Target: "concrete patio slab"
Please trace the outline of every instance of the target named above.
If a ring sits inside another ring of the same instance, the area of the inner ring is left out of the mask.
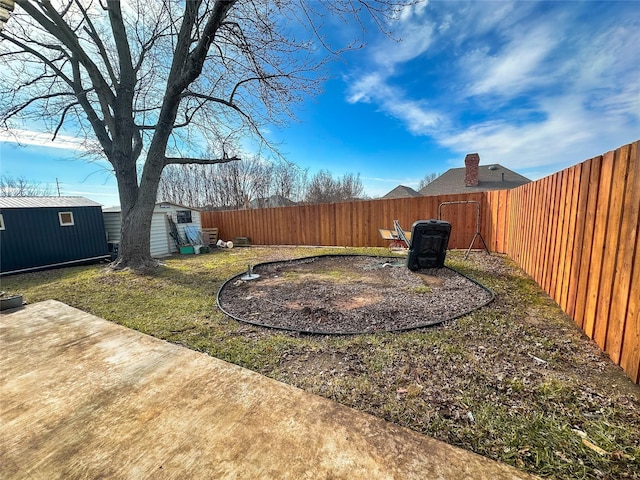
[[[512,468],[265,377],[245,369],[123,327],[55,301],[45,301],[0,315],[0,478],[5,479],[147,479],[493,479],[527,479],[534,478]]]

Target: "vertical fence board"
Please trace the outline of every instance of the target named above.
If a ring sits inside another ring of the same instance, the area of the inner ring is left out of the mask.
[[[513,193],[510,192],[512,203],[518,206],[518,210],[514,212],[514,216],[509,217],[509,225],[513,228],[517,228],[517,237],[513,249],[518,249],[515,254],[517,258],[516,262],[523,265],[526,265],[526,269],[529,270],[529,259],[525,254],[523,246],[527,238],[531,236],[533,211],[531,208],[531,189],[529,185],[524,185],[516,189]],[[518,200],[514,202],[513,194],[518,194]],[[511,245],[508,249],[512,249]]]
[[[557,180],[557,174],[548,178],[547,183],[549,187],[548,193],[546,194],[547,200],[545,209],[546,213],[545,232],[545,247],[541,258],[542,282],[541,286],[548,293],[551,278],[553,249],[554,244],[553,229],[555,222],[556,196],[557,190],[556,186]]]
[[[362,201],[355,201],[352,205],[352,226],[353,230],[352,235],[354,246],[363,245],[363,236],[361,232],[362,206]]]
[[[507,221],[506,227],[507,229],[507,239],[506,246],[508,250],[504,252],[513,259],[520,259],[519,250],[519,244],[518,227],[515,222]],[[505,191],[507,198],[507,204],[508,208],[506,214],[506,219],[515,218],[523,218],[518,214],[519,210],[519,203],[521,200],[519,193],[513,190],[511,191]]]
[[[622,212],[626,183],[629,154],[628,146],[615,151],[613,166],[611,192],[609,196],[609,206],[603,255],[603,263],[601,275],[601,282],[598,301],[596,309],[594,339],[604,351],[606,344],[610,309],[611,305],[614,279],[618,254],[621,248],[619,244],[621,227]]]
[[[477,248],[476,245],[472,245],[471,244],[474,240],[474,236],[476,228],[476,214],[477,208],[475,203],[464,204],[463,220],[462,222],[463,226],[463,230],[464,234],[463,245],[469,246],[470,244],[473,248]]]
[[[553,189],[553,177],[549,176],[544,179],[544,186],[541,186],[539,193],[542,204],[542,221],[539,227],[541,231],[541,244],[538,256],[538,284],[544,289],[544,284],[547,274],[545,260],[549,254],[550,237],[551,233],[550,224],[552,220],[551,215],[554,190]]]
[[[278,240],[279,226],[277,217],[277,213],[281,212],[283,210],[279,209],[267,208],[266,211],[267,215],[266,216],[267,229],[268,235],[266,240],[268,244],[276,244],[280,243]]]
[[[482,192],[481,209],[481,233],[490,251],[491,249],[491,245],[493,233],[491,224],[490,219],[490,201],[489,197],[488,192]]]
[[[499,196],[497,191],[491,191],[490,194],[492,210],[491,211],[491,222],[494,234],[493,235],[493,241],[490,247],[491,251],[499,251],[498,247],[500,239],[500,235],[499,208]]]
[[[620,364],[624,370],[636,383],[640,383],[640,253],[638,244],[636,244],[632,278],[632,283],[630,291],[628,308],[621,355]]]
[[[559,257],[561,252],[562,240],[564,202],[566,193],[565,187],[567,176],[567,170],[556,173],[556,198],[554,206],[554,215],[553,230],[552,234],[554,239],[552,246],[552,254],[550,258],[551,264],[550,266],[551,272],[548,291],[551,297],[555,299],[555,293],[559,272]]]
[[[589,180],[588,197],[584,230],[584,239],[581,260],[579,281],[577,290],[576,307],[574,319],[579,326],[586,332],[585,323],[585,313],[587,302],[589,281],[591,276],[591,263],[596,225],[596,215],[598,203],[598,188],[599,188],[603,156],[592,159]]]
[[[523,188],[527,185],[517,188],[516,188],[518,196],[517,204],[518,208],[515,212],[514,218],[523,219],[513,222],[517,230],[515,241],[517,241],[518,249],[518,256],[524,264],[526,260],[524,245],[526,241],[524,233],[525,225],[530,224],[530,217],[532,213],[529,207],[531,199],[531,193],[530,188]],[[511,201],[514,201],[513,196]],[[512,222],[509,218],[510,223]]]
[[[493,242],[494,230],[492,220],[492,204],[490,192],[484,192],[483,195],[484,199],[483,202],[483,206],[481,214],[481,221],[483,237],[490,251],[494,251],[492,247]]]
[[[550,181],[551,177],[545,177],[538,185],[537,191],[538,205],[540,212],[539,221],[536,227],[537,231],[532,233],[537,235],[539,239],[536,257],[535,273],[534,277],[538,284],[542,287],[544,279],[544,260],[547,250],[547,246],[549,230],[548,226],[550,211],[551,198]]]
[[[582,259],[584,231],[587,205],[591,160],[587,160],[578,166],[577,182],[578,184],[577,206],[575,214],[575,230],[573,246],[573,250],[571,258],[571,269],[568,292],[567,303],[567,314],[575,320],[576,297],[580,275],[580,267]]]
[[[549,280],[547,290],[552,299],[555,297],[557,279],[558,275],[558,269],[560,249],[562,241],[562,213],[564,210],[564,190],[563,185],[566,180],[567,172],[564,170],[554,175],[556,182],[556,197],[553,206],[553,215],[551,219],[552,230],[551,235],[552,239],[551,244],[551,255],[549,255]]]
[[[533,277],[534,265],[534,261],[538,240],[538,236],[534,236],[530,230],[537,225],[539,212],[540,208],[536,201],[537,182],[533,182],[525,185],[527,192],[528,198],[525,210],[528,216],[528,220],[522,224],[522,240],[521,251],[524,260],[522,264],[527,272]]]
[[[455,207],[455,216],[457,227],[457,235],[456,248],[467,248],[471,240],[471,237],[467,235],[465,230],[466,224],[466,215],[469,208],[472,204],[456,204]]]
[[[266,244],[279,244],[280,242],[276,241],[276,231],[278,227],[274,218],[274,211],[270,208],[266,208],[264,217],[265,227],[266,236],[265,241]],[[248,232],[245,236],[249,235]]]
[[[614,362],[620,363],[625,333],[625,323],[634,323],[633,312],[634,307],[630,305],[633,294],[631,290],[633,275],[640,276],[640,270],[634,270],[634,257],[639,256],[638,247],[639,242],[638,221],[640,214],[640,156],[637,143],[632,145],[625,163],[629,166],[626,175],[626,182],[619,181],[624,185],[624,196],[621,200],[620,229],[620,237],[618,249],[614,252],[617,258],[615,269],[610,312],[605,345],[607,351]],[[633,342],[633,326],[629,326],[628,331]],[[635,324],[639,322],[636,309]],[[636,292],[635,296],[640,296],[640,292]]]
[[[508,234],[508,223],[507,219],[509,211],[508,195],[505,189],[498,191],[500,200],[499,219],[501,232],[501,236],[499,244],[499,253],[506,253],[506,246]]]
[[[462,244],[465,248],[481,248],[479,240],[474,240],[476,229],[477,205],[474,203],[470,203],[466,204],[463,204],[463,232],[464,232]],[[468,201],[475,201],[474,197],[470,197]]]
[[[497,251],[498,233],[498,218],[497,214],[498,210],[498,197],[496,192],[489,192],[488,197],[490,201],[489,206],[490,207],[489,212],[488,218],[491,231],[491,241],[489,245],[490,251],[495,252]]]
[[[546,227],[548,219],[548,204],[550,200],[550,194],[548,189],[549,177],[545,177],[540,181],[535,184],[535,196],[536,210],[538,210],[537,220],[535,224],[530,227],[529,234],[536,236],[534,255],[533,277],[539,285],[542,285],[543,275],[543,267],[542,262],[546,248],[546,237],[548,230]]]
[[[504,240],[502,253],[507,253],[508,249],[508,245],[510,240],[510,232],[509,223],[510,216],[509,216],[512,207],[511,202],[511,196],[507,190],[501,190],[501,193],[504,199],[505,204],[505,208],[503,217],[504,227]]]
[[[544,204],[541,197],[541,191],[545,180],[531,183],[531,209],[534,213],[530,224],[526,226],[528,238],[527,249],[526,255],[528,255],[530,267],[528,271],[531,276],[540,284],[539,275],[539,256],[542,249],[542,235],[543,231],[541,228],[544,216]]]
[[[561,198],[560,222],[559,229],[560,245],[557,257],[557,272],[554,297],[559,305],[566,311],[566,293],[567,285],[565,281],[565,269],[567,257],[567,253],[570,247],[569,243],[570,239],[569,233],[570,227],[570,212],[572,208],[574,168],[569,168],[563,178],[563,185],[562,183],[563,194]]]
[[[600,296],[601,280],[601,275],[603,266],[604,250],[607,239],[607,222],[609,211],[609,201],[613,174],[614,152],[608,152],[603,158],[599,187],[598,188],[598,202],[594,230],[594,236],[590,266],[590,272],[587,293],[587,301],[585,309],[585,320],[583,326],[584,331],[590,338],[594,338],[597,304]],[[601,349],[605,346],[601,344]]]
[[[495,252],[499,252],[499,248],[501,235],[500,210],[500,199],[499,195],[497,191],[492,191],[494,192],[490,192],[490,196],[492,204],[492,211],[491,215],[492,219],[492,223],[494,234],[492,245],[490,246],[490,250]]]

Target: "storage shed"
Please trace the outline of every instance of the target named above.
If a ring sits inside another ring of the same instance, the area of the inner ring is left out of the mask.
[[[174,241],[169,234],[170,230],[167,218],[171,217],[176,224],[181,237],[185,237],[184,227],[190,225],[201,231],[201,220],[200,211],[196,209],[176,204],[165,202],[156,204],[152,217],[150,238],[151,248],[151,255],[154,257],[160,257],[169,255],[178,251]],[[104,223],[111,251],[118,244],[121,238],[121,207],[103,208]]]
[[[109,257],[101,205],[83,197],[0,197],[0,274],[16,273],[83,262],[98,261]]]

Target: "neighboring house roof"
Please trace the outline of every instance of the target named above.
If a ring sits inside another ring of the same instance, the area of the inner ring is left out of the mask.
[[[101,204],[83,197],[56,197],[0,197],[0,208],[36,208],[79,207],[101,207]]]
[[[409,198],[407,197],[418,197],[422,195],[410,187],[408,187],[403,185],[399,185],[383,196],[382,199]]]
[[[478,166],[478,186],[465,186],[465,167],[450,169],[420,190],[419,193],[424,196],[429,196],[475,192],[494,190],[511,189],[525,184],[531,182],[531,180],[509,169],[498,164]]]

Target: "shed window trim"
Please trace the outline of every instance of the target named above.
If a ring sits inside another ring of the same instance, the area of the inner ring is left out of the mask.
[[[0,213],[0,230],[5,230],[5,226],[3,216],[4,215]]]
[[[179,224],[192,223],[192,214],[191,210],[178,210],[176,211],[176,215],[177,223]]]
[[[58,212],[58,214],[60,226],[71,226],[75,225],[74,221],[73,212],[69,211],[65,211],[67,212]]]

